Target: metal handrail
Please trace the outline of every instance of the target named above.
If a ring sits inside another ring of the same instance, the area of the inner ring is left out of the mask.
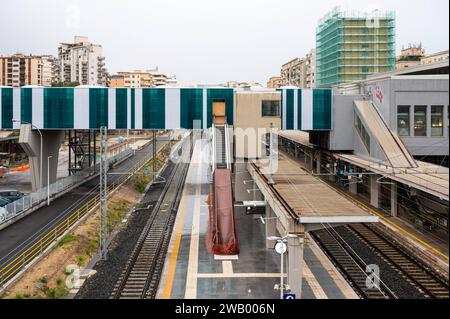
[[[216,131],[215,124],[212,124],[212,143],[213,145],[212,150],[213,154],[212,159],[212,171],[214,172],[216,168],[217,164],[216,159]]]
[[[225,127],[224,131],[225,137],[224,139],[225,143],[225,149],[226,165],[228,170],[232,169],[231,168],[230,150],[229,139],[228,129],[228,125],[229,124],[225,123]]]
[[[99,195],[97,195],[92,198],[84,205],[57,224],[33,244],[0,269],[0,288],[2,286],[16,275],[36,257],[39,255],[53,243],[58,241],[61,236],[72,227],[75,223],[81,219],[89,212],[99,204]],[[143,167],[146,163],[150,161],[154,154],[150,154],[140,161],[129,170],[133,174],[124,174],[112,183],[108,185],[108,196],[122,184],[128,180],[132,175]],[[170,144],[168,144],[156,153],[159,154]]]

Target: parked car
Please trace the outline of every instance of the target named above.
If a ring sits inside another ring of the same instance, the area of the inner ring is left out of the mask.
[[[5,221],[7,214],[7,212],[5,206],[10,203],[10,201],[4,198],[1,198],[0,196],[0,223],[3,223]]]
[[[13,202],[23,197],[24,195],[24,194],[16,190],[10,189],[6,189],[8,190],[0,190],[0,198],[7,199],[9,202]]]
[[[10,203],[11,202],[7,199],[2,197],[0,197],[0,207],[4,207]]]

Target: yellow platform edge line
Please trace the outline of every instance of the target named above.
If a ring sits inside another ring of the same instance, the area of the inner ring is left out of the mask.
[[[169,265],[164,287],[162,295],[162,299],[170,299],[174,278],[178,256],[181,239],[182,230],[184,226],[184,223],[186,208],[187,201],[185,200],[182,207],[179,222],[177,229],[173,247],[169,261]]]

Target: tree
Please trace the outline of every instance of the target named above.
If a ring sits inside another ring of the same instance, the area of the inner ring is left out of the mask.
[[[68,82],[56,81],[58,82],[53,82],[51,83],[51,87],[75,87],[80,85],[80,83],[76,81],[74,82]]]

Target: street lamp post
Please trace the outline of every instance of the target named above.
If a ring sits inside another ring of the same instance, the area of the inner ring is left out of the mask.
[[[52,156],[48,156],[47,161],[47,206],[50,206],[50,178],[49,174],[50,158],[52,158]]]
[[[286,247],[285,241],[281,241],[281,242],[283,245],[281,249],[281,260],[280,273],[281,271],[280,278],[280,299],[283,299],[284,291],[284,253],[286,249],[285,247]]]
[[[43,144],[43,139],[42,134],[38,127],[37,127],[31,123],[27,122],[22,120],[22,121],[17,119],[13,119],[12,122],[28,124],[30,125],[37,130],[40,136],[40,158],[39,162],[40,166],[40,177],[39,189],[42,189],[42,182],[43,184],[42,177],[42,168]]]
[[[277,243],[275,247],[276,247],[277,252],[281,255],[280,276],[280,299],[284,299],[284,287],[285,289],[284,280],[284,253],[286,252],[287,248],[286,243],[288,238],[298,237],[294,234],[287,234],[287,235],[283,237],[271,236],[267,237],[267,240],[275,240]],[[278,250],[277,248],[278,245]]]

